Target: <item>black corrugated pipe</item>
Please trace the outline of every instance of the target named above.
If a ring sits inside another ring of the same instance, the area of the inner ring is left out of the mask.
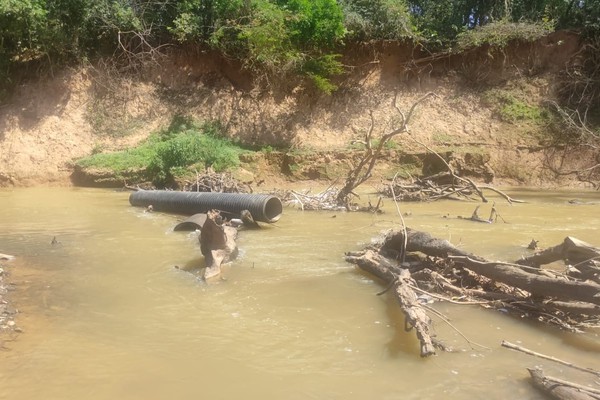
[[[188,192],[153,190],[138,190],[129,196],[130,205],[146,207],[152,205],[153,210],[188,214],[205,213],[211,209],[215,209],[236,215],[245,210],[250,211],[254,220],[271,223],[278,221],[282,213],[283,209],[281,200],[275,196],[264,194],[248,194],[201,192]]]

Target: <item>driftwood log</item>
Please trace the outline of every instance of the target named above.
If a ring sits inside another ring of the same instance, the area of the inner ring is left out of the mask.
[[[453,261],[457,265],[468,269],[487,278],[524,290],[535,296],[542,296],[570,300],[581,301],[600,305],[600,285],[595,283],[553,278],[526,270],[520,265],[516,264],[488,261],[483,258],[466,252],[457,248],[446,240],[435,238],[427,233],[408,229],[407,251],[417,251],[431,256],[446,257]],[[388,235],[383,247],[388,249],[399,250],[404,241],[403,232],[399,230]]]
[[[235,240],[237,237],[237,230],[230,226],[224,225],[223,220],[219,212],[215,210],[212,210],[207,213],[207,217],[202,227],[199,239],[201,251],[205,258],[206,267],[204,273],[204,278],[207,279],[217,276],[221,273],[221,265],[235,258],[237,254],[237,246]]]
[[[533,385],[550,397],[559,400],[596,400],[600,399],[600,391],[594,391],[593,389],[570,382],[544,375],[543,370],[539,368],[527,368],[531,376]]]
[[[379,254],[373,251],[368,250],[364,252],[350,253],[346,254],[346,260],[357,265],[362,269],[378,277],[390,285],[397,300],[405,316],[405,329],[410,331],[410,327],[414,327],[416,334],[421,346],[421,357],[427,357],[436,353],[432,337],[431,328],[431,320],[419,301],[417,295],[411,286],[416,286],[416,282],[412,279],[408,270],[400,267],[395,261],[386,259]]]
[[[410,229],[389,231],[379,245],[370,245],[366,250],[346,254],[347,261],[376,276],[388,284],[389,288],[394,288],[394,294],[406,318],[406,324],[414,327],[421,344],[421,352],[423,356],[434,354],[433,344],[437,343],[431,334],[431,321],[426,312],[437,313],[429,305],[418,303],[416,293],[424,293],[441,300],[461,304],[480,304],[488,308],[500,309],[518,313],[520,317],[527,317],[552,324],[568,330],[578,332],[585,328],[600,326],[600,285],[594,282],[576,279],[561,273],[520,264],[486,260],[482,257],[471,254],[454,246],[446,240],[434,237],[427,233]],[[440,292],[450,296],[442,296],[433,292]],[[458,296],[460,301],[452,300]],[[575,241],[570,237],[569,243]]]
[[[595,247],[585,242],[572,237],[566,237],[560,245],[554,246],[518,261],[519,264],[533,266],[537,267],[557,261],[562,260],[572,264],[579,264],[598,259],[600,259],[600,248]]]
[[[581,367],[571,362],[567,361],[551,356],[537,352],[515,344],[509,342],[504,340],[501,344],[503,347],[522,352],[526,354],[530,355],[555,362],[559,364],[564,365],[577,370],[580,371],[595,375],[595,376],[600,377],[600,371],[590,368],[585,367]]]
[[[593,246],[590,244],[572,237],[566,237],[562,244],[541,251],[531,256],[520,259],[517,263],[534,267],[538,267],[558,261],[562,260],[569,266],[568,271],[568,275],[582,280],[591,280],[600,283],[600,248]]]

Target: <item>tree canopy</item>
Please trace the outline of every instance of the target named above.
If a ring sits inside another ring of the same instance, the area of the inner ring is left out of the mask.
[[[121,51],[133,54],[166,45],[188,43],[211,47],[242,60],[247,66],[274,72],[296,71],[310,77],[325,90],[331,90],[327,78],[342,71],[334,51],[336,47],[347,42],[385,39],[418,41],[426,46],[442,48],[452,46],[460,37],[481,27],[510,22],[515,24],[509,29],[516,31],[521,26],[540,25],[545,29],[578,28],[592,35],[600,33],[600,0],[205,0],[1,0],[0,5],[0,80],[10,84],[11,72],[25,65],[40,64],[54,65]]]

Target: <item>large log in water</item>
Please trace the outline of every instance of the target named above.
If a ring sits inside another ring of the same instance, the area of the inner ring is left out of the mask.
[[[527,368],[531,376],[533,385],[550,397],[554,399],[563,400],[596,400],[600,399],[600,396],[586,390],[587,388],[581,386],[570,382],[559,380],[555,378],[548,377],[544,375],[542,370],[538,368],[532,369]]]
[[[416,282],[412,279],[408,270],[402,268],[391,260],[386,259],[379,254],[371,250],[367,250],[362,252],[350,253],[346,254],[346,261],[357,265],[362,269],[376,276],[386,282],[392,285],[393,292],[406,318],[406,326],[410,326],[414,328],[421,347],[421,357],[426,357],[435,354],[435,348],[433,344],[431,329],[431,320],[424,309],[419,302],[416,294],[410,286],[416,286]]]
[[[572,237],[566,237],[561,244],[544,250],[533,255],[518,261],[519,264],[533,266],[537,267],[557,261],[561,260],[573,264],[577,264],[596,259],[600,259],[600,249],[585,242]]]
[[[525,271],[518,265],[496,262],[491,262],[479,257],[460,250],[445,240],[436,238],[427,233],[408,229],[407,234],[407,250],[420,252],[431,256],[444,257],[450,257],[457,264],[487,278],[525,290],[535,296],[550,297],[562,300],[570,300],[581,301],[594,304],[600,304],[600,285],[593,283],[554,278]],[[382,248],[401,251],[404,240],[403,232],[399,230],[388,234]]]
[[[346,261],[356,264],[361,268],[388,283],[388,289],[394,288],[394,294],[406,317],[406,324],[414,327],[421,344],[421,356],[435,354],[433,334],[431,336],[431,321],[425,310],[434,311],[418,302],[415,291],[421,291],[411,275],[411,271],[416,279],[432,282],[434,287],[440,287],[463,296],[502,301],[505,305],[532,315],[550,315],[554,323],[564,328],[574,329],[569,318],[568,323],[563,321],[554,314],[557,310],[568,313],[570,317],[585,319],[600,314],[600,285],[592,282],[574,280],[563,275],[523,265],[490,261],[457,248],[447,241],[416,230],[406,229],[406,238],[403,230],[389,231],[379,249],[370,248],[360,252],[346,253]],[[475,278],[475,287],[457,287],[446,277],[423,266],[427,264],[436,266],[440,259],[446,259],[445,265],[451,262],[457,267],[463,267],[470,277],[480,276],[502,284],[507,289],[516,293],[500,292],[488,292],[481,288]],[[396,260],[405,259],[405,250],[409,252],[418,252],[427,255],[415,266],[413,261],[400,263]],[[461,304],[481,304],[476,302],[461,302]],[[451,299],[442,297],[443,300],[452,301]]]

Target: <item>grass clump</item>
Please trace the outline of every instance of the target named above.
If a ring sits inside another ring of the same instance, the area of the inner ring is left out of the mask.
[[[90,156],[81,159],[77,161],[77,165],[86,168],[94,168],[111,170],[116,173],[120,173],[132,170],[138,170],[146,167],[150,162],[155,153],[154,144],[150,139],[138,147],[117,152],[105,153],[96,153]]]
[[[112,153],[100,153],[78,160],[77,164],[85,168],[97,168],[110,170],[120,176],[123,172],[141,169],[145,170],[147,179],[159,186],[166,186],[173,182],[175,178],[185,176],[193,169],[203,170],[208,167],[220,172],[235,167],[239,164],[239,155],[244,151],[223,136],[219,124],[210,122],[198,124],[187,118],[175,117],[168,128],[153,134],[139,146],[134,148]]]
[[[500,90],[489,90],[483,97],[484,102],[489,106],[496,111],[502,121],[513,123],[529,121],[538,124],[547,122],[550,116],[547,110],[539,106],[530,104],[516,97],[512,94],[508,92]]]

